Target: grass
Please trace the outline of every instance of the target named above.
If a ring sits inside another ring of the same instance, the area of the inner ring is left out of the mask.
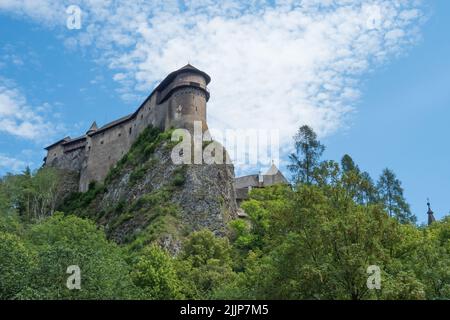
[[[183,166],[179,166],[174,170],[172,180],[172,185],[178,187],[179,187],[183,186],[186,180],[187,166],[185,165],[181,165]]]
[[[124,240],[131,245],[138,247],[156,240],[164,234],[171,234],[175,237],[182,236],[179,225],[179,214],[181,209],[171,201],[176,190],[185,184],[186,178],[187,166],[177,166],[163,186],[139,197],[134,201],[121,200],[115,205],[99,209],[94,205],[107,190],[105,186],[110,188],[116,179],[123,177],[125,173],[130,172],[128,188],[132,187],[144,178],[148,170],[158,164],[158,158],[154,155],[157,149],[163,146],[166,150],[167,146],[178,142],[171,142],[172,131],[162,132],[155,128],[149,127],[143,131],[131,148],[109,172],[105,180],[105,185],[92,183],[86,193],[74,193],[67,199],[62,207],[63,212],[72,213],[82,216],[89,216],[98,220],[101,219],[109,222],[108,234],[110,235],[120,228],[131,228],[123,225],[134,220],[138,225]]]
[[[79,214],[83,216],[87,214],[83,212],[80,214],[80,210],[89,211],[88,208],[94,200],[99,194],[103,194],[106,190],[105,185],[94,183],[96,182],[90,182],[88,191],[83,193],[81,192],[77,192],[70,194],[61,207],[60,210],[61,211],[72,214]]]

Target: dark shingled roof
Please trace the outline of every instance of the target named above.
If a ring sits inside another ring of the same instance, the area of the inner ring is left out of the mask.
[[[108,129],[121,124],[136,117],[138,113],[150,98],[155,92],[164,90],[178,75],[184,72],[191,72],[199,74],[206,78],[206,84],[210,83],[211,79],[209,75],[202,71],[187,63],[187,65],[169,74],[152,92],[144,101],[137,110],[133,113],[114,121],[107,124],[103,126],[96,131],[89,135],[95,135]]]
[[[200,70],[189,64],[169,74],[152,92],[144,101],[137,110],[133,113],[111,122],[103,126],[97,130],[93,132],[89,132],[89,137],[105,131],[111,128],[124,123],[136,117],[138,113],[144,106],[150,98],[155,92],[164,90],[179,74],[186,72],[191,72],[199,74],[206,78],[206,84],[209,84],[211,80],[210,76],[206,73]],[[45,148],[47,150],[63,142],[70,143],[81,139],[87,136],[84,136],[71,140],[69,136]]]
[[[89,135],[95,135],[106,130],[121,124],[126,122],[134,118],[135,114],[136,113],[133,113],[118,119],[107,124],[103,126],[96,131]]]
[[[187,65],[171,73],[156,87],[154,91],[162,91],[169,84],[180,74],[186,72],[190,72],[199,74],[205,77],[207,86],[210,83],[211,79],[209,75],[202,71],[196,68],[189,64],[187,64]]]
[[[428,207],[428,213],[427,211],[428,217],[428,225],[430,225],[436,221],[435,217],[434,216],[434,212],[432,211],[430,202],[428,201],[427,205]]]
[[[57,145],[64,142],[69,141],[70,141],[70,137],[68,136],[64,138],[46,147],[45,149],[48,150]]]
[[[86,139],[86,135],[84,135],[73,139],[71,139],[63,143],[63,145],[68,145],[82,140]]]

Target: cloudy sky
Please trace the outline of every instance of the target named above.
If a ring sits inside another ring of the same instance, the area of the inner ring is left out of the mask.
[[[102,124],[134,111],[164,76],[188,62],[212,75],[211,98],[208,108],[209,127],[221,129],[269,128],[279,130],[281,143],[285,151],[291,144],[291,137],[300,125],[308,124],[314,127],[327,147],[326,157],[337,160],[345,153],[350,153],[362,168],[369,171],[375,178],[385,166],[392,168],[403,182],[407,197],[420,221],[426,220],[426,198],[430,196],[439,217],[450,211],[449,197],[450,183],[448,136],[444,131],[449,117],[450,39],[446,32],[450,27],[448,20],[450,5],[447,0],[423,1],[413,0],[275,0],[269,1],[163,0],[149,1],[75,0],[0,0],[0,173],[20,170],[27,165],[37,168],[42,162],[44,146],[63,136],[77,136],[85,132],[93,120]],[[68,29],[67,22],[71,4],[81,8],[81,29]]]

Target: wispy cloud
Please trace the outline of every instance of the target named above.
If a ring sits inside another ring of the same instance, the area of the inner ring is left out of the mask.
[[[17,172],[22,170],[29,164],[24,161],[15,158],[9,157],[3,154],[0,154],[0,173],[7,171],[10,171]]]
[[[282,141],[288,141],[298,126],[305,123],[313,126],[322,135],[330,134],[345,125],[347,116],[353,112],[360,95],[359,85],[362,78],[374,68],[403,52],[411,44],[417,40],[423,15],[420,0],[355,0],[251,1],[188,0],[181,2],[176,0],[152,1],[96,1],[92,0],[63,2],[52,0],[38,1],[41,5],[37,8],[28,1],[6,1],[0,3],[0,9],[28,16],[42,23],[65,25],[65,5],[78,4],[83,10],[81,31],[64,31],[65,41],[73,47],[91,48],[97,59],[116,72],[114,80],[122,85],[120,92],[123,98],[129,100],[148,92],[169,72],[189,62],[209,73],[213,80],[210,86],[212,94],[208,110],[210,126],[217,128],[267,128],[280,130]]]
[[[12,82],[0,77],[0,133],[6,134],[37,142],[42,142],[51,138],[61,129],[60,125],[52,123],[49,119],[49,115],[52,110],[51,104],[45,103],[39,106],[31,107],[22,93]]]

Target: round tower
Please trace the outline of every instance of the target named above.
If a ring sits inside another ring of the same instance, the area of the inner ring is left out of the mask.
[[[184,128],[189,130],[193,129],[195,120],[202,122],[203,131],[207,130],[207,117],[206,104],[210,96],[207,87],[211,79],[206,73],[189,64],[184,67],[170,74],[160,85],[158,89],[159,95],[158,104],[167,104],[167,114],[165,122],[165,128]]]

